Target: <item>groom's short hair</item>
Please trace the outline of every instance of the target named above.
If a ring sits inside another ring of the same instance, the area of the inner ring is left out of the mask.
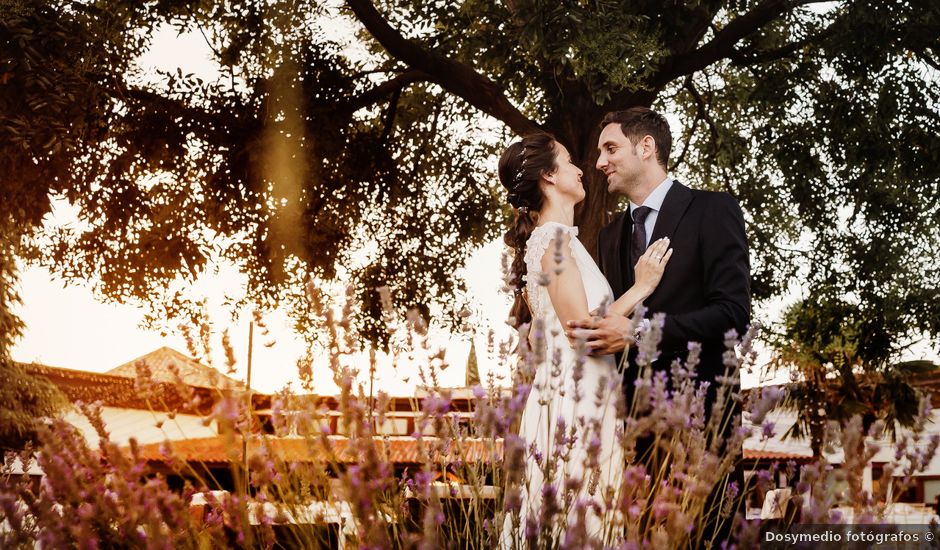
[[[624,110],[610,112],[605,115],[601,124],[601,129],[612,123],[619,124],[623,133],[631,142],[636,143],[646,135],[650,135],[656,143],[657,161],[665,168],[667,167],[672,145],[672,138],[668,122],[665,117],[649,108],[637,106]]]

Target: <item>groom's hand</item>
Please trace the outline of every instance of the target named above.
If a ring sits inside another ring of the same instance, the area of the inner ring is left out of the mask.
[[[603,318],[595,319],[572,320],[567,323],[566,333],[569,338],[581,337],[586,340],[586,348],[590,355],[604,355],[622,352],[626,346],[626,340],[633,332],[632,322],[629,318],[618,315],[609,315]]]

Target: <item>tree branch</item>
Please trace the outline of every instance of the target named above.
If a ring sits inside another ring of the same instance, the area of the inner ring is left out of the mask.
[[[223,57],[221,53],[213,44],[205,32],[200,21],[198,20],[192,7],[193,6],[186,6],[191,19],[194,21],[196,26],[207,45],[213,53],[220,64],[227,68],[229,73],[231,90],[235,91],[234,64],[223,64]]]
[[[390,94],[400,91],[407,86],[415,82],[424,81],[431,81],[432,79],[428,74],[418,70],[409,70],[398,75],[352,98],[343,106],[354,111],[371,105],[382,100]]]
[[[197,123],[204,137],[211,138],[213,136],[224,141],[224,137],[237,122],[237,118],[230,113],[225,114],[208,111],[200,107],[192,106],[180,101],[145,89],[128,87],[122,81],[114,80],[111,90],[115,97],[125,102],[132,100],[149,106],[156,111],[167,114],[181,121],[191,121]]]
[[[931,67],[935,70],[940,71],[940,62],[930,57],[923,52],[917,54],[918,59],[925,63]]]
[[[695,47],[709,28],[714,18],[718,11],[717,6],[714,9],[701,5],[692,10],[692,14],[695,16],[692,22],[683,26],[685,30],[679,36],[680,43],[676,51],[688,51]]]
[[[650,80],[652,87],[658,88],[681,76],[687,75],[703,69],[720,60],[729,57],[735,53],[734,47],[738,42],[793,8],[819,2],[821,0],[765,0],[752,9],[732,20],[707,43],[692,51],[676,53],[667,57],[659,70]]]
[[[431,127],[429,131],[424,137],[420,146],[416,152],[410,173],[409,180],[416,180],[420,166],[420,162],[427,151],[431,138],[435,137],[438,127],[443,103],[439,101],[435,107],[434,113],[431,122]]]
[[[374,38],[387,50],[390,55],[412,67],[429,75],[430,80],[484,112],[504,122],[517,134],[524,134],[538,129],[538,125],[529,119],[510,103],[499,86],[485,76],[478,73],[470,66],[464,63],[438,55],[405,38],[384,19],[370,0],[347,0],[346,2],[357,18]]]
[[[398,88],[393,92],[393,96],[389,102],[388,108],[385,117],[383,133],[380,138],[380,142],[384,146],[391,135],[399,101],[401,96],[402,88]]]
[[[777,48],[752,52],[749,55],[744,52],[736,50],[729,56],[733,65],[740,66],[746,66],[764,63],[781,59],[792,55],[801,49],[825,39],[834,34],[834,30],[831,26],[815,34]]]
[[[709,128],[713,143],[716,144],[716,153],[717,151],[717,142],[719,134],[717,128],[707,110],[707,103],[695,86],[694,81],[690,78],[685,81],[685,87],[689,92],[696,104],[697,116],[698,117],[705,121]]]
[[[688,130],[681,153],[677,159],[670,168],[669,172],[674,172],[684,161],[690,146],[691,141],[696,132],[698,122],[702,119],[702,110],[697,102],[696,115]],[[691,75],[687,77],[685,85],[687,87],[691,86]],[[692,89],[689,93],[693,93]]]

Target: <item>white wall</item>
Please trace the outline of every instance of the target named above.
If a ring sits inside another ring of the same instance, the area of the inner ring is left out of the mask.
[[[216,427],[214,422],[204,427],[202,417],[189,414],[177,414],[171,420],[168,413],[109,407],[102,407],[102,418],[109,433],[109,439],[120,445],[127,445],[132,436],[141,444],[160,442],[168,439],[173,440],[210,437],[217,435]],[[65,415],[65,419],[80,430],[92,448],[97,447],[99,440],[98,435],[86,417],[77,410],[73,410]],[[162,426],[156,426],[162,420]]]

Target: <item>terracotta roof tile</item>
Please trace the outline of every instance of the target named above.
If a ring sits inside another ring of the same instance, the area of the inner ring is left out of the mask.
[[[271,452],[285,461],[337,461],[351,464],[358,460],[353,450],[348,448],[349,439],[342,437],[332,437],[328,440],[335,457],[331,458],[319,438],[286,437],[282,438],[266,436],[251,439],[249,452],[253,453],[264,445],[270,445]],[[223,436],[181,440],[170,443],[176,458],[189,462],[226,463],[230,460]],[[375,439],[379,452],[387,452],[389,461],[393,463],[423,463],[418,441],[411,437],[392,437],[387,440]],[[471,462],[486,460],[495,453],[495,459],[500,460],[502,455],[502,441],[496,441],[495,446],[488,440],[474,439],[470,440],[464,439],[465,457]],[[804,454],[750,449],[743,449],[744,460],[791,460],[804,461],[811,460],[812,456]],[[149,461],[161,461],[166,459],[160,449],[162,444],[155,443],[140,446],[141,457]],[[230,455],[236,460],[240,460],[241,444],[237,442]],[[423,439],[427,443],[438,442],[435,438],[427,437]],[[452,451],[447,459],[454,460],[457,454]]]
[[[128,377],[30,364],[25,366],[30,373],[44,377],[57,386],[71,402],[82,401],[88,403],[99,401],[104,405],[113,407],[146,410],[152,409],[160,411],[184,411],[187,403],[172,384],[162,383],[156,384],[151,395],[147,396],[135,386],[135,380]]]
[[[88,403],[99,401],[105,406],[120,408],[169,412],[199,412],[204,414],[210,411],[221,390],[190,385],[178,389],[175,383],[155,382],[151,390],[146,392],[136,386],[134,378],[125,376],[53,367],[37,364],[23,364],[29,373],[47,378],[72,402],[82,401]],[[270,408],[270,396],[262,394],[253,394],[254,409]],[[201,404],[198,411],[193,411],[189,403],[189,392],[199,396]],[[183,388],[185,395],[179,392]]]
[[[137,362],[144,362],[150,370],[152,378],[156,381],[172,383],[176,381],[171,366],[177,370],[183,382],[189,385],[202,387],[217,388],[244,388],[244,383],[227,376],[214,368],[204,365],[195,359],[171,348],[164,346],[110,370],[108,374],[133,378],[137,376]]]
[[[749,449],[745,448],[742,453],[743,459],[748,460],[810,460],[814,457],[805,454]]]
[[[348,438],[329,437],[329,450],[324,446],[321,439],[296,437],[262,437],[249,439],[249,455],[268,444],[271,453],[286,461],[332,462],[353,463],[359,461],[356,451],[350,448]],[[233,448],[227,446],[224,437],[217,437],[179,440],[169,443],[175,458],[190,462],[213,463],[226,463],[233,459],[239,461],[241,454],[241,444],[239,439]],[[392,437],[387,440],[375,439],[379,452],[387,453],[389,463],[412,464],[423,462],[422,454],[427,452],[427,446],[440,440],[428,437],[424,438],[424,449],[420,449],[418,440],[410,437]],[[495,444],[490,440],[466,439],[462,441],[464,448],[464,459],[470,462],[480,462],[490,459],[501,460],[502,444],[499,440]],[[140,457],[149,461],[162,461],[166,458],[161,450],[164,443],[140,445]],[[456,453],[451,450],[447,457],[440,460],[456,460]]]

